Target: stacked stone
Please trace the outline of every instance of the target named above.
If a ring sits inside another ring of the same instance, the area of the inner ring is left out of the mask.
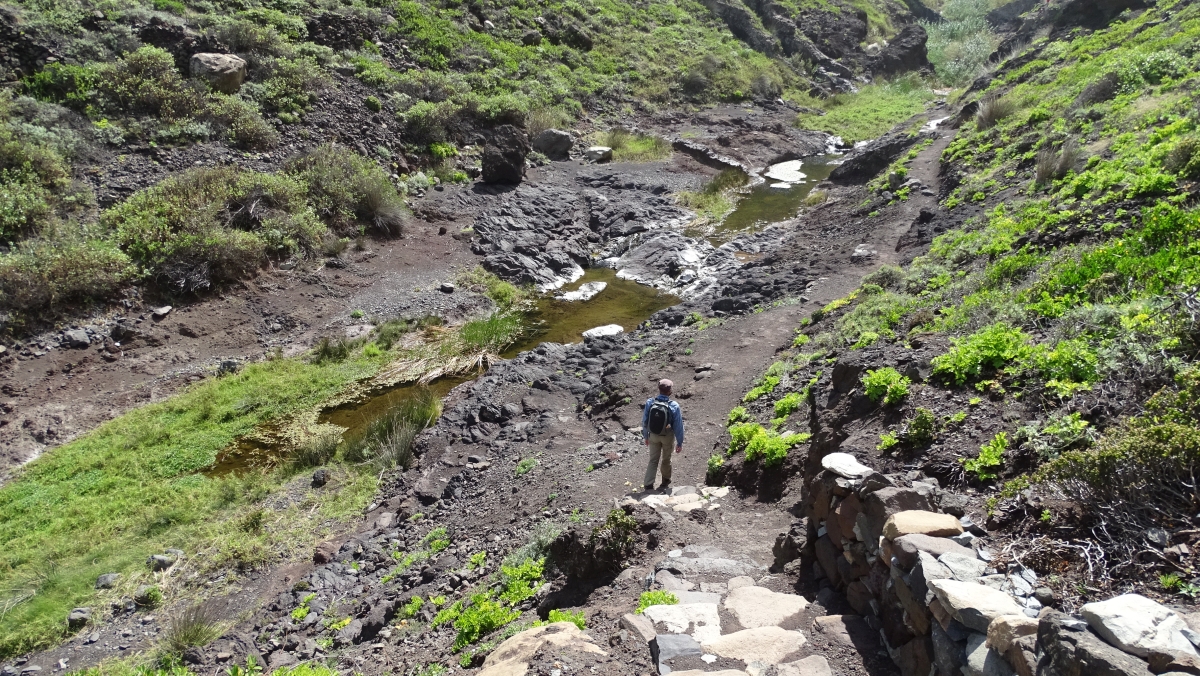
[[[845,453],[832,453],[821,459],[822,468],[806,486],[807,543],[796,528],[776,541],[777,561],[806,551],[814,555],[814,574],[845,594],[848,602],[879,635],[904,676],[1019,676],[1078,674],[1080,664],[1102,665],[1119,673],[1145,674],[1187,670],[1181,664],[1199,664],[1191,639],[1200,637],[1189,629],[1180,615],[1149,599],[1133,594],[1083,606],[1084,621],[1042,606],[1053,601],[1051,590],[1037,587],[1037,574],[1014,563],[1004,574],[991,565],[992,557],[980,539],[987,534],[964,515],[958,497],[942,492],[934,480],[912,480],[903,488],[897,477],[883,476]],[[1154,631],[1153,647],[1127,636],[1145,637],[1148,626]]]

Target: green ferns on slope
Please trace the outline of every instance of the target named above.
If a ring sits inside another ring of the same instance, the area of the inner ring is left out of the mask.
[[[992,499],[992,509],[1018,519],[1025,511],[1024,488],[1073,500],[1074,512],[1041,519],[1099,542],[1111,564],[1128,560],[1146,527],[1177,528],[1199,507],[1188,495],[1164,488],[1194,472],[1197,455],[1195,445],[1200,268],[1200,210],[1193,201],[1200,162],[1200,113],[1195,102],[1200,83],[1200,5],[1163,1],[1140,15],[1094,32],[1038,41],[1000,67],[982,98],[980,119],[966,122],[942,156],[962,178],[943,204],[956,214],[964,203],[979,203],[983,212],[933,240],[928,252],[903,269],[888,266],[869,277],[842,314],[804,345],[816,355],[883,342],[903,345],[914,338],[950,344],[933,362],[932,387],[970,388],[995,399],[1010,397],[1050,420],[1042,430],[1022,428],[998,435],[975,457],[967,451],[960,463],[973,480],[1010,479]],[[1035,470],[1019,476],[1006,456],[1019,450]],[[1094,417],[1097,401],[1129,418]],[[890,432],[880,448],[896,445]],[[1100,428],[1097,435],[1080,411]]]

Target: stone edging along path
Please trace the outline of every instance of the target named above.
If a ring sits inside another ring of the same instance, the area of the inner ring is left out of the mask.
[[[620,619],[622,639],[643,641],[659,674],[741,676],[832,676],[839,664],[807,648],[812,631],[840,635],[863,652],[881,645],[904,676],[1051,676],[1085,674],[1200,674],[1196,620],[1134,593],[1084,605],[1078,618],[1053,609],[1054,597],[1031,570],[1014,563],[998,568],[985,531],[966,517],[940,511],[943,492],[932,479],[879,474],[847,453],[831,453],[820,460],[821,470],[806,483],[801,519],[775,542],[776,565],[792,575],[810,563],[819,584],[842,592],[858,615],[821,615],[802,627],[810,601],[797,594],[777,592],[759,585],[772,579],[766,568],[749,557],[708,545],[693,545],[670,551],[656,563],[644,584],[674,593],[678,604],[648,606],[641,615],[629,612]],[[582,657],[607,655],[587,634],[568,622],[523,631],[500,645],[484,662],[482,676],[558,672]],[[717,509],[728,488],[681,486],[669,496],[654,494],[624,502],[646,504],[667,515]]]

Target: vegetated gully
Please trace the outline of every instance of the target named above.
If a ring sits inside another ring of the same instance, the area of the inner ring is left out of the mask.
[[[630,332],[656,312],[678,304],[682,299],[641,283],[622,278],[611,268],[596,267],[586,270],[583,276],[560,289],[542,294],[525,316],[522,334],[499,356],[511,358],[544,342],[571,343],[581,340],[583,332],[601,325],[617,324]],[[721,222],[701,233],[688,233],[706,237],[711,244],[719,246],[738,236],[793,217],[815,185],[826,178],[837,164],[837,155],[820,155],[801,160],[792,160],[772,165],[761,172],[762,176],[752,176],[736,196],[736,206]],[[441,399],[457,386],[481,376],[483,371],[442,377],[427,384],[409,382],[376,390],[354,400],[336,405],[321,412],[317,422],[344,427],[343,439],[353,442],[365,434],[373,422],[413,398],[429,392]],[[222,475],[275,464],[283,460],[284,449],[259,441],[255,434],[238,441],[222,453],[208,474]],[[600,292],[583,300],[565,300],[563,294],[597,283],[605,285]]]

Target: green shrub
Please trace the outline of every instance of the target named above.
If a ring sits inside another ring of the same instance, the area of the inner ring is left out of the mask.
[[[435,159],[440,160],[457,156],[458,152],[457,148],[453,144],[442,142],[437,142],[429,144],[429,149],[430,153]]]
[[[774,410],[776,418],[785,418],[799,409],[803,401],[801,393],[797,392],[791,392],[774,403]]]
[[[447,136],[447,127],[459,112],[460,106],[450,101],[437,102],[419,101],[405,111],[397,113],[397,117],[405,126],[407,133],[415,142],[425,144],[444,141]]]
[[[408,599],[408,603],[401,606],[400,611],[400,617],[414,618],[425,606],[425,600],[420,597],[415,597]]]
[[[280,257],[314,249],[326,232],[307,204],[305,185],[287,176],[258,173],[233,167],[192,169],[170,177],[157,185],[141,191],[102,214],[102,223],[113,229],[118,244],[154,278],[165,286],[186,292],[209,288],[214,284],[238,278],[258,268],[270,256]]]
[[[766,430],[762,426],[757,423],[751,422],[734,424],[729,427],[731,438],[727,453],[731,455],[737,452],[743,451],[753,439],[760,435],[765,434]]]
[[[387,173],[372,160],[342,146],[325,144],[291,160],[286,164],[285,171],[308,187],[308,196],[317,215],[336,231],[347,234],[356,233],[361,225],[388,236],[401,236],[409,216],[402,197],[393,186]]]
[[[534,595],[542,583],[545,559],[528,559],[515,566],[501,565],[501,589],[500,598],[511,605],[515,605]]]
[[[463,610],[453,623],[458,632],[453,645],[453,651],[457,652],[467,645],[477,642],[480,638],[516,620],[521,615],[519,611],[511,609],[491,598],[485,593],[478,593],[471,596],[471,604]]]
[[[537,459],[532,457],[527,457],[520,460],[516,465],[514,469],[514,476],[521,476],[532,470],[537,464]]]
[[[469,350],[495,353],[499,353],[514,342],[520,335],[523,329],[523,323],[522,316],[516,313],[508,312],[496,312],[485,318],[468,322],[461,327],[459,335]]]
[[[774,467],[782,463],[786,458],[790,447],[808,441],[812,436],[808,433],[795,433],[780,435],[772,430],[765,430],[760,434],[756,434],[747,444],[745,448],[745,457],[747,461],[755,461],[761,459],[765,467]]]
[[[1164,161],[1164,169],[1187,179],[1194,180],[1200,179],[1200,138],[1195,135],[1188,135],[1180,139],[1167,154]]]
[[[749,421],[751,417],[744,406],[740,406],[735,407],[729,412],[727,420],[727,428],[741,422]]]
[[[569,611],[563,611],[556,609],[549,610],[548,619],[549,623],[564,622],[570,622],[576,626],[581,631],[587,628],[583,610],[573,612]]]
[[[895,369],[890,366],[874,370],[868,370],[862,378],[865,393],[872,401],[877,403],[881,400],[886,405],[898,404],[908,393],[908,388],[911,383],[910,379],[902,375]]]
[[[194,116],[203,109],[202,91],[195,82],[185,80],[175,67],[173,57],[166,50],[152,46],[144,46],[135,51],[127,53],[115,62],[98,66],[94,85],[105,109],[117,111],[125,115],[151,115],[165,121],[182,120]]]
[[[262,87],[247,89],[265,110],[276,113],[284,122],[296,122],[298,114],[309,108],[319,92],[330,85],[331,80],[313,57],[299,57],[295,58],[267,58],[262,61]]]
[[[749,403],[758,399],[774,391],[775,387],[781,382],[780,376],[767,374],[759,380],[759,384],[750,390],[743,398],[743,402]]]
[[[723,456],[718,454],[712,454],[707,462],[706,469],[706,477],[713,480],[721,471],[725,463],[725,460]]]
[[[374,112],[378,112],[382,110],[382,104],[378,98],[372,95],[365,98],[364,101],[364,105],[370,110]]]
[[[960,458],[959,461],[967,472],[974,474],[978,480],[984,481],[996,478],[998,469],[1002,466],[1003,454],[1009,445],[1006,432],[999,432],[994,438],[982,446],[976,458]]]
[[[669,591],[657,590],[644,592],[640,595],[638,605],[634,614],[642,614],[647,607],[658,605],[674,605],[679,603],[678,597]]]
[[[57,63],[51,63],[25,80],[26,91],[32,96],[45,101],[57,102],[80,111],[84,111],[91,102],[91,94],[96,85],[97,72],[92,67]]]
[[[208,98],[205,116],[227,130],[229,141],[238,147],[250,150],[264,150],[275,147],[279,141],[279,135],[275,128],[262,118],[257,106],[251,102],[236,96],[230,96],[218,93],[211,93]]]
[[[113,243],[102,240],[78,240],[72,239],[46,240],[38,238],[21,242],[7,253],[0,253],[0,307],[27,313],[44,308],[87,300],[101,300],[113,297],[122,286],[136,279],[137,269],[128,256]]]
[[[967,337],[951,339],[952,347],[948,353],[935,357],[932,361],[934,375],[960,385],[980,378],[984,373],[1002,368],[1012,361],[1025,357],[1029,352],[1028,337],[1019,329],[1003,323],[996,323],[982,329]]]
[[[909,444],[915,447],[920,447],[932,443],[935,437],[937,430],[936,418],[932,410],[922,407],[918,407],[913,418],[908,422],[903,439]]]

